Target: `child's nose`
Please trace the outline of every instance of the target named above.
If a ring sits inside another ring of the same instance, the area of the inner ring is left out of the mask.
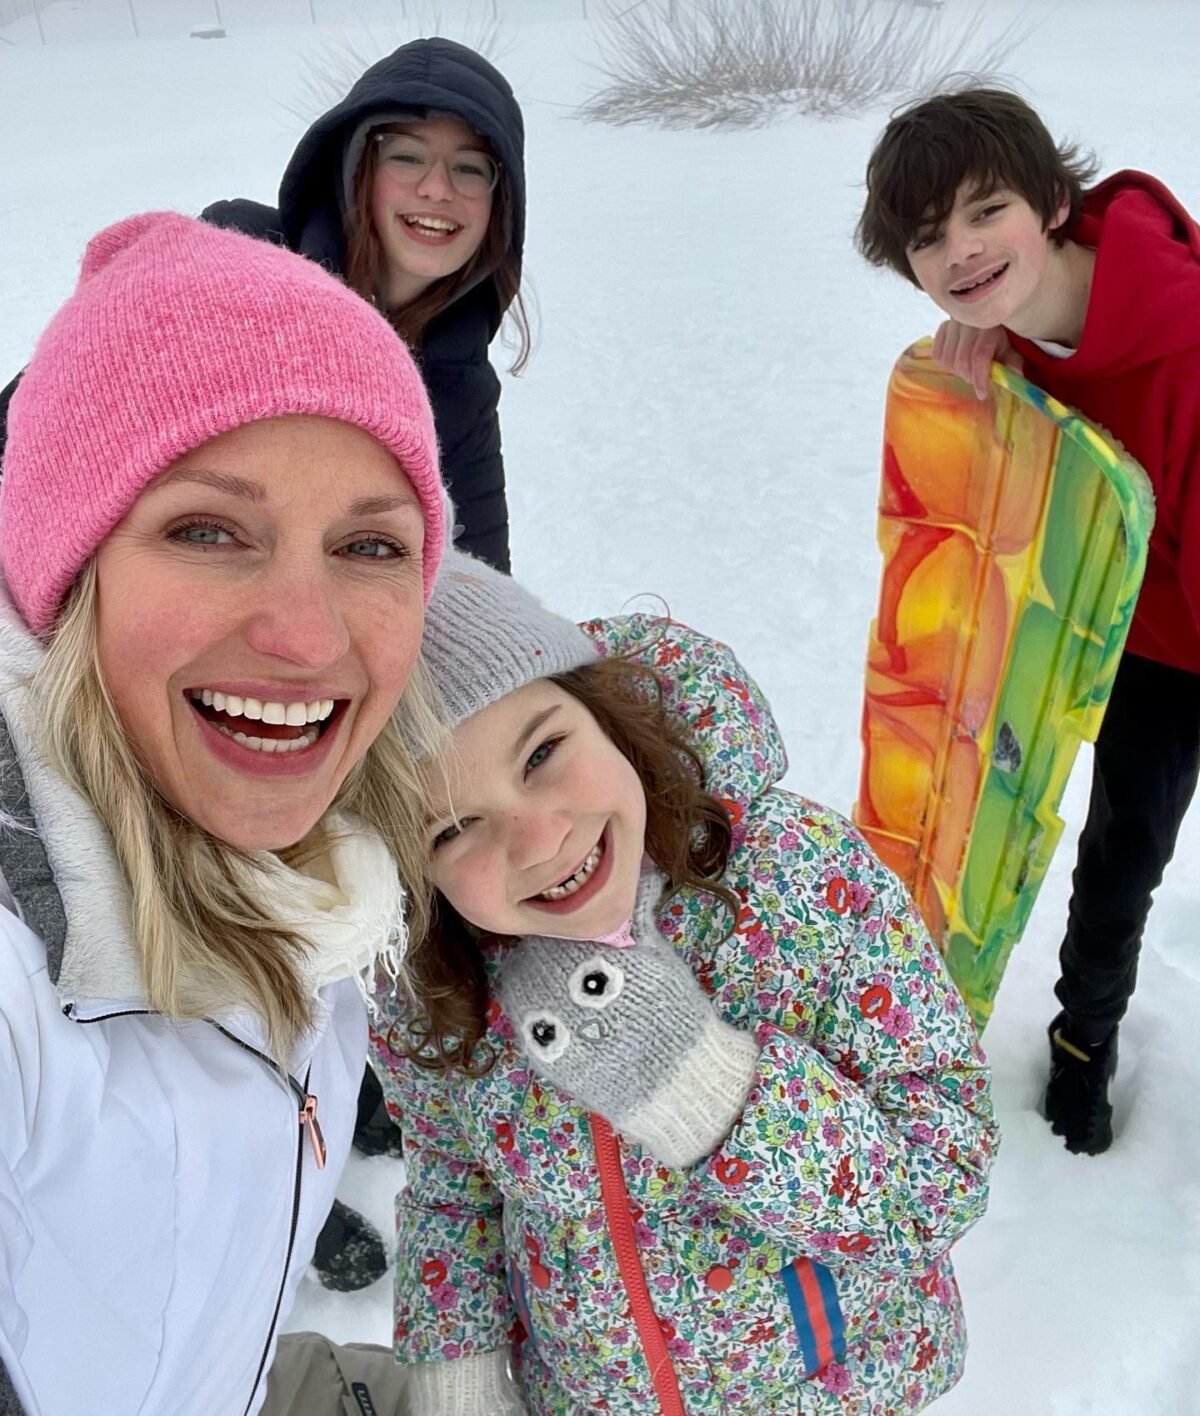
[[[978,254],[982,247],[981,237],[968,225],[951,222],[948,226],[944,245],[947,262],[951,265],[960,264]]]
[[[571,824],[566,815],[543,810],[531,811],[515,811],[510,822],[510,852],[513,862],[519,869],[526,870],[549,864],[560,856],[570,833]]]
[[[437,158],[432,160],[429,168],[418,184],[417,191],[420,196],[434,200],[446,200],[454,193],[449,171],[448,159]]]

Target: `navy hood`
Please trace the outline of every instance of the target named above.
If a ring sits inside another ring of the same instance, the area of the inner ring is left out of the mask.
[[[523,251],[525,215],[524,132],[522,114],[506,79],[482,55],[445,37],[414,40],[375,64],[360,77],[343,100],[312,125],[297,147],[283,175],[279,193],[280,226],[287,245],[338,272],[345,271],[345,247],[342,224],[344,163],[347,146],[365,119],[376,113],[434,110],[455,115],[487,140],[500,160],[513,202],[509,249],[519,262]]]

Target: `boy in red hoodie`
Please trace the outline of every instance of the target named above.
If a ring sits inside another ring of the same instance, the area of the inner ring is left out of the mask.
[[[1137,171],[1122,171],[1091,187],[1096,168],[1075,147],[1056,144],[1036,113],[1019,97],[1003,90],[974,88],[921,100],[895,115],[872,151],[867,173],[868,197],[856,233],[860,250],[873,264],[891,267],[928,294],[949,318],[935,337],[934,355],[985,393],[992,357],[1020,358],[1029,379],[1107,429],[1146,469],[1155,492],[1156,518],[1144,584],[1095,750],[1091,803],[1080,841],[1057,992],[1062,1009],[1049,1026],[1051,1061],[1045,1115],[1073,1152],[1100,1153],[1113,1141],[1108,1087],[1117,1063],[1117,1027],[1133,992],[1142,930],[1200,774],[1200,228],[1160,181]]]

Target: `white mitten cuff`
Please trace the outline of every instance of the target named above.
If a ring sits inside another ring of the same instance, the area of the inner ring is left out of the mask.
[[[754,1037],[727,1024],[710,1010],[691,1047],[666,1081],[631,1110],[612,1120],[626,1136],[643,1144],[650,1153],[672,1168],[686,1169],[712,1153],[728,1135],[743,1110],[758,1067],[760,1048]]]
[[[510,1348],[505,1348],[452,1360],[424,1362],[408,1365],[406,1390],[413,1416],[528,1416],[518,1387],[509,1372]]]

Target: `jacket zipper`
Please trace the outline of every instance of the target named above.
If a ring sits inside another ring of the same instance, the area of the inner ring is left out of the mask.
[[[273,1312],[264,1346],[243,1415],[249,1413],[261,1380],[276,1329],[293,1253],[300,1209],[304,1134],[307,1129],[317,1167],[324,1168],[327,1154],[326,1147],[317,1117],[317,1098],[307,1090],[308,1072],[303,1087],[272,1058],[236,1036],[218,1023],[208,1020],[214,1028],[233,1043],[265,1064],[286,1082],[299,1102],[298,1115],[299,1125],[294,1175],[292,1212],[284,1266]],[[153,1009],[129,1009],[85,1019],[72,1019],[80,1024],[104,1021],[117,1017],[157,1015]],[[73,1006],[69,1005],[64,1011],[68,1017],[73,1017]]]
[[[317,1115],[318,1099],[303,1087],[272,1058],[236,1036],[218,1023],[207,1020],[222,1035],[270,1068],[287,1084],[299,1101],[298,1118],[302,1133],[307,1126],[316,1165],[322,1170],[326,1165],[327,1149]],[[65,1015],[81,1025],[128,1016],[160,1016],[155,1009],[127,1009],[83,1019],[74,1017],[74,1004],[68,1004],[63,1010]]]
[[[619,1149],[610,1124],[594,1112],[589,1118],[600,1181],[602,1201],[619,1271],[630,1305],[662,1416],[687,1416],[668,1347],[648,1288],[638,1252],[629,1195],[624,1179]]]
[[[286,1082],[299,1102],[298,1117],[302,1134],[307,1129],[317,1167],[323,1169],[326,1163],[327,1150],[317,1115],[317,1098],[307,1090],[308,1073],[306,1076],[306,1084],[303,1088],[293,1077],[272,1058],[242,1040],[218,1023],[212,1023],[217,1031],[244,1050],[259,1059]]]
[[[307,1127],[317,1167],[322,1169],[326,1162],[326,1148],[316,1114],[317,1098],[306,1090],[311,1068],[306,1074],[304,1088],[272,1058],[237,1037],[215,1022],[214,1027],[224,1036],[250,1054],[259,1058],[287,1082],[296,1097],[300,1100],[292,1211],[286,1255],[275,1305],[263,1350],[243,1416],[248,1415],[264,1371],[276,1330],[293,1253],[300,1208],[304,1134]]]
[[[258,1367],[252,1383],[243,1416],[248,1416],[261,1381],[276,1329],[293,1252],[300,1208],[304,1134],[302,1125],[297,1135],[297,1143],[294,1178],[292,1213],[284,1267],[274,1309]]]

